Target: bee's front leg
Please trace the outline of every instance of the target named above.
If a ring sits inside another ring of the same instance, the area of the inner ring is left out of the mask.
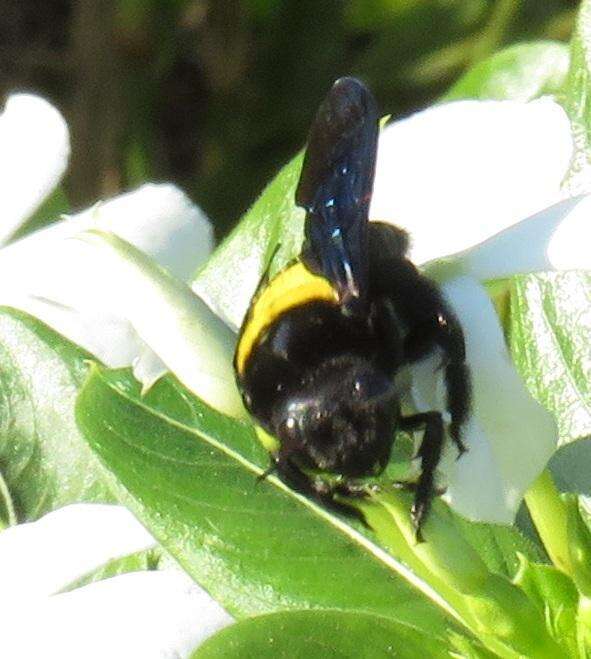
[[[359,488],[355,489],[351,484],[341,482],[333,483],[306,473],[293,461],[291,452],[279,452],[272,457],[272,462],[269,468],[259,476],[258,480],[262,480],[275,471],[282,481],[293,490],[314,500],[330,510],[350,517],[354,517],[365,524],[365,520],[361,511],[354,506],[335,499],[335,495],[360,497],[364,495]]]

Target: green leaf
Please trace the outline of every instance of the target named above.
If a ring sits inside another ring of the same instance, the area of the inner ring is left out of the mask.
[[[360,532],[360,525],[336,516],[289,490],[280,480],[272,476],[257,484],[256,479],[268,465],[268,456],[256,440],[250,426],[219,415],[182,390],[178,392],[184,400],[171,402],[176,384],[170,379],[157,384],[150,393],[151,400],[138,398],[137,386],[121,371],[111,373],[96,366],[92,371],[78,398],[77,417],[79,426],[109,471],[117,494],[175,559],[228,610],[238,616],[314,607],[373,613],[404,622],[443,639],[450,622],[428,598],[434,595],[427,586]],[[163,408],[173,409],[176,420],[166,415]],[[413,585],[400,578],[403,573]]]
[[[516,365],[532,394],[543,406],[554,414],[559,427],[559,444],[565,444],[591,435],[591,355],[589,348],[591,339],[591,274],[578,272],[562,272],[531,275],[517,277],[512,281],[510,316],[508,337],[512,355]]]
[[[564,83],[569,65],[569,49],[564,43],[549,41],[541,41],[514,45],[498,52],[475,65],[458,80],[445,95],[442,100],[447,101],[463,99],[492,99],[503,100],[508,99],[528,101],[543,95],[556,93]]]
[[[89,355],[38,321],[21,312],[5,308],[0,310],[0,467],[20,521],[36,519],[45,513],[70,503],[85,501],[113,501],[112,497],[102,479],[102,467],[79,433],[74,420],[74,405],[77,394],[86,374]]]
[[[571,127],[574,143],[574,152],[572,160],[564,181],[565,188],[571,195],[589,191],[591,176],[591,0],[583,0],[580,7],[574,32],[571,42],[571,57],[570,66],[562,95],[562,102],[571,122]]]
[[[8,241],[10,243],[20,239],[33,232],[43,228],[53,223],[59,219],[62,214],[67,213],[70,209],[69,203],[65,194],[62,188],[56,188],[52,194],[46,199],[39,209],[17,229]]]
[[[265,189],[259,198],[234,230],[218,248],[195,279],[193,289],[215,312],[236,329],[240,326],[262,274],[271,259],[272,263],[271,275],[288,261],[299,254],[303,237],[304,211],[295,206],[294,194],[302,164],[301,153],[284,167]]]
[[[113,559],[95,569],[63,587],[59,592],[68,592],[95,582],[99,581],[123,574],[133,572],[159,569],[159,565],[162,554],[162,550],[158,547],[154,547]]]
[[[413,544],[414,532],[408,518],[408,505],[390,493],[378,492],[371,497],[377,505],[371,506],[361,500],[357,505],[363,506],[366,517],[378,536],[393,555],[398,556],[418,574],[423,575],[427,572],[426,579],[453,607],[465,624],[487,648],[503,656],[556,656],[559,647],[546,632],[542,615],[527,598],[506,576],[489,572],[485,563],[467,540],[462,531],[454,522],[451,512],[442,510],[442,501],[436,501],[423,529],[425,543]],[[397,538],[402,533],[407,539],[407,545],[401,544]],[[390,524],[384,516],[384,511],[390,518]]]
[[[591,656],[591,601],[589,598],[582,596],[579,601],[578,622],[579,656],[583,659],[589,659]]]
[[[436,502],[434,514],[443,508],[447,519],[452,522],[458,536],[463,535],[483,560],[490,571],[512,578],[519,567],[518,552],[533,561],[544,562],[545,554],[515,527],[492,525],[471,522],[454,513],[441,502]],[[142,399],[145,404],[188,427],[205,429],[203,418],[204,407],[198,399],[188,394],[175,377],[169,374],[158,382]],[[140,400],[140,385],[130,378],[126,370],[115,371],[110,369],[107,374],[110,381],[133,398]],[[394,452],[399,453],[407,450],[412,453],[412,444],[404,433],[399,433],[394,444]],[[391,473],[395,467],[401,468],[405,463],[389,464],[387,477],[379,480],[385,484],[392,481]],[[226,424],[226,432],[231,433],[234,426],[221,417],[218,422]],[[263,453],[263,461],[267,457]]]
[[[543,612],[548,630],[554,638],[572,651],[572,656],[577,656],[576,621],[579,595],[573,581],[565,574],[553,566],[533,564],[521,556],[521,566],[515,580],[516,585],[520,586],[535,605]]]
[[[347,658],[372,659],[379,657],[395,657],[399,659],[415,659],[420,656],[433,657],[450,657],[449,648],[447,643],[413,627],[382,617],[366,614],[327,610],[312,611],[290,611],[261,616],[240,622],[221,631],[209,639],[191,655],[191,659],[219,659],[241,657],[305,659]]]
[[[557,486],[561,492],[571,492],[591,496],[591,480],[588,476],[591,472],[591,440],[586,439],[561,446],[557,452],[553,455],[548,465]]]
[[[579,591],[588,599],[591,595],[591,538],[590,519],[589,500],[572,494],[567,494],[562,496],[567,509],[567,520],[568,546],[571,568],[570,573]]]
[[[519,567],[518,553],[527,556],[530,560],[541,562],[545,559],[544,553],[532,542],[527,538],[514,526],[504,526],[471,522],[457,515],[453,515],[454,522],[458,529],[478,553],[485,563],[490,571],[511,578],[515,575]]]
[[[456,633],[450,632],[449,638],[451,647],[457,651],[457,655],[450,651],[449,654],[450,657],[457,657],[463,659],[498,659],[499,655],[489,650],[478,644],[478,642]]]

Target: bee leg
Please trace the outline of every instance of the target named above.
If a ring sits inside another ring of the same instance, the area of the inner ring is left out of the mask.
[[[352,481],[350,482],[346,482],[335,485],[333,489],[333,493],[353,498],[363,498],[367,496],[368,491],[366,485],[360,484]]]
[[[435,470],[440,460],[444,439],[443,421],[440,412],[427,412],[400,419],[400,427],[404,430],[415,430],[423,424],[425,428],[424,436],[419,451],[421,459],[421,474],[416,484],[415,499],[411,512],[411,517],[415,530],[417,542],[422,542],[422,525],[425,520],[430,508],[432,499],[435,494],[434,481]]]
[[[415,481],[393,481],[392,486],[397,490],[406,492],[417,493],[418,483]],[[443,486],[438,486],[434,485],[433,490],[434,495],[439,496],[443,495],[447,490],[447,488]]]
[[[286,456],[279,453],[275,459],[276,470],[282,481],[286,483],[290,488],[315,500],[324,507],[330,510],[344,515],[349,517],[353,517],[366,524],[365,519],[361,511],[353,506],[335,500],[334,494],[344,494],[320,479],[316,479],[312,478],[306,474]]]
[[[464,443],[461,436],[462,427],[466,420],[468,415],[470,404],[470,395],[471,391],[469,371],[465,364],[450,363],[446,367],[445,377],[447,393],[447,408],[451,415],[451,422],[449,428],[449,432],[452,439],[458,450],[458,459],[469,449]]]
[[[256,477],[257,484],[262,482],[266,480],[268,476],[275,472],[277,469],[277,464],[274,458],[272,458],[271,462],[268,468]]]
[[[437,346],[442,350],[447,394],[447,408],[451,417],[449,433],[460,454],[466,451],[461,435],[462,427],[468,417],[471,395],[469,371],[465,361],[465,343],[462,328],[453,312],[448,306],[437,284],[421,274],[406,257],[408,239],[400,229],[377,222],[370,222],[369,227],[370,284],[375,296],[386,296],[391,303],[396,314],[408,329],[403,348],[404,362],[410,364],[423,358]]]
[[[443,361],[441,367],[445,368],[446,406],[451,418],[449,433],[459,452],[458,458],[468,450],[461,437],[462,427],[468,417],[471,401],[471,388],[469,371],[465,361],[465,344],[463,332],[459,323],[452,313],[446,309],[442,299],[438,309],[430,320],[417,325],[405,341],[405,354],[408,361],[412,362],[427,354],[430,348],[437,345],[443,352]]]
[[[471,388],[469,371],[465,361],[465,344],[463,332],[458,322],[453,315],[440,311],[437,315],[437,322],[439,330],[437,337],[437,343],[444,352],[445,380],[447,396],[447,408],[451,416],[451,421],[449,429],[449,433],[459,452],[458,458],[468,450],[461,438],[461,431],[469,412],[471,401]]]

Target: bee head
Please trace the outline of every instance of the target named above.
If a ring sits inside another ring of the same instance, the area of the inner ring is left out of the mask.
[[[306,394],[301,396],[291,396],[280,409],[276,421],[277,434],[281,441],[282,449],[293,455],[306,466],[351,477],[356,477],[382,472],[389,459],[395,425],[399,414],[398,398],[390,379],[373,365],[361,358],[348,357],[327,361],[310,375],[305,387]]]

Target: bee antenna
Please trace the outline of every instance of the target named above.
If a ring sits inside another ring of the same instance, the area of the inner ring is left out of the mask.
[[[262,482],[267,479],[267,477],[275,472],[277,468],[277,462],[273,459],[269,467],[256,478],[256,483],[258,484]]]

